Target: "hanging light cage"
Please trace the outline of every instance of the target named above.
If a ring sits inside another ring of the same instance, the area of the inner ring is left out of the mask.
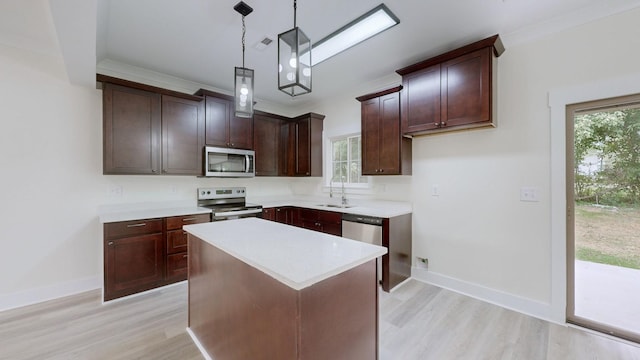
[[[253,106],[254,102],[253,98],[254,90],[254,70],[241,67],[235,67],[235,80],[234,84],[235,94],[235,116],[249,118],[253,116]]]
[[[244,67],[245,43],[245,26],[244,17],[250,14],[254,10],[248,5],[241,1],[233,8],[242,15],[242,67],[235,67],[234,72],[234,98],[235,116],[238,117],[250,118],[253,116],[254,94],[254,70],[250,69]]]
[[[278,35],[278,88],[291,96],[295,96],[310,93],[312,88],[311,65],[311,41],[297,26],[292,29]]]

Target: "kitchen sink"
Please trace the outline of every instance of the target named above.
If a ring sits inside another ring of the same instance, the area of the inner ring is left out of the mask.
[[[333,204],[318,204],[317,206],[325,207],[340,208],[349,208],[354,207],[353,205],[349,205]]]

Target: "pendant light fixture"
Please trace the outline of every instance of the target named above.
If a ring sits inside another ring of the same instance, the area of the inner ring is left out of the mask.
[[[235,116],[249,118],[253,116],[254,78],[254,70],[245,67],[245,35],[246,31],[245,20],[245,16],[249,15],[254,10],[248,5],[242,1],[234,6],[234,10],[235,10],[242,15],[242,67],[235,67],[234,76],[234,94]]]
[[[311,56],[311,41],[297,25],[296,19],[297,1],[294,0],[294,27],[290,30],[278,35],[278,86],[280,90],[293,97],[311,92],[311,71],[312,67]]]

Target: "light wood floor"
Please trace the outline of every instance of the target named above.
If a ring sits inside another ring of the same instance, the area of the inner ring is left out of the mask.
[[[640,347],[569,327],[552,324],[426,284],[411,280],[392,293],[380,293],[380,360],[413,359],[532,359],[640,359]],[[0,359],[203,359],[185,331],[187,323],[187,301],[186,282],[166,288],[104,305],[100,301],[101,291],[94,291],[14,310],[0,312]]]

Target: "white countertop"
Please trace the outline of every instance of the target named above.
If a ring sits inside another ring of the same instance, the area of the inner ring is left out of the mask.
[[[320,206],[322,204],[339,204],[340,199],[320,198],[299,197],[277,197],[248,198],[246,202],[261,204],[264,208],[286,206],[292,206],[345,213],[388,218],[412,213],[412,205],[408,202],[377,200],[351,200],[349,206],[345,208],[338,207]],[[145,219],[207,213],[212,210],[196,206],[196,200],[188,201],[184,201],[165,203],[145,203],[104,205],[99,208],[100,223],[105,223]]]
[[[257,218],[240,219],[183,226],[184,230],[192,234],[296,290],[300,290],[383,255],[387,252],[386,248],[305,229],[290,226]]]
[[[347,207],[322,206],[329,204],[336,205],[340,204],[340,199],[329,199],[325,198],[315,199],[292,198],[290,199],[254,199],[250,202],[261,204],[264,208],[286,206],[292,206],[322,210],[353,214],[389,218],[412,213],[412,204],[408,202],[377,200],[367,200],[351,201]]]
[[[171,207],[164,207],[140,209],[123,210],[110,212],[100,213],[100,219],[101,223],[105,223],[125,221],[135,220],[156,218],[178,216],[197,214],[202,214],[211,213],[211,209],[201,207],[193,206]]]

